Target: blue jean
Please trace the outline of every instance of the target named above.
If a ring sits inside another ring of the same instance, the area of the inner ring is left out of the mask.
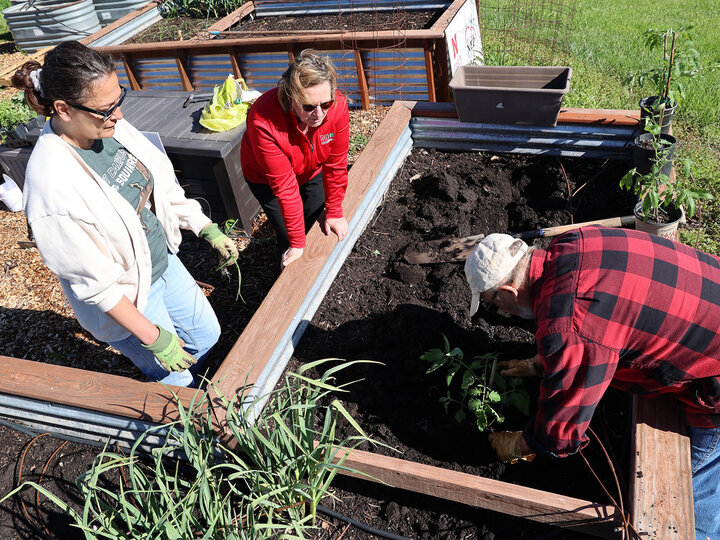
[[[147,304],[142,314],[153,323],[175,334],[186,342],[184,349],[197,358],[197,363],[188,370],[177,372],[170,372],[164,369],[151,352],[145,349],[138,338],[132,335],[120,341],[108,343],[129,358],[150,380],[178,386],[188,386],[194,384],[194,375],[198,373],[208,353],[220,337],[220,326],[214,311],[202,291],[177,256],[168,253],[168,268],[151,286]]]
[[[692,475],[696,536],[696,540],[720,540],[720,428],[714,428],[706,429],[690,427]]]

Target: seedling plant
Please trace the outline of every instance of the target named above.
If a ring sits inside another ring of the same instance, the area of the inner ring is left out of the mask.
[[[501,423],[506,419],[501,411],[505,407],[511,405],[525,415],[529,415],[529,394],[520,387],[523,379],[515,377],[506,379],[496,372],[497,357],[493,352],[475,356],[471,362],[465,361],[463,351],[457,347],[451,349],[449,341],[443,334],[443,349],[431,349],[421,355],[421,359],[431,364],[427,371],[428,375],[444,367],[447,372],[445,379],[448,389],[446,395],[440,398],[440,402],[449,414],[451,409],[457,409],[453,415],[457,422],[462,422],[473,416],[478,430],[482,432],[496,422]],[[457,375],[459,379],[459,392],[452,385]]]
[[[152,428],[139,437],[128,455],[105,448],[95,460],[92,469],[80,476],[76,483],[82,495],[82,509],[78,511],[37,483],[26,482],[2,498],[0,503],[27,487],[34,488],[65,512],[87,539],[142,539],[181,540],[196,538],[224,540],[303,539],[312,536],[318,503],[329,491],[330,485],[338,471],[345,470],[355,475],[364,474],[343,465],[351,449],[364,442],[372,442],[333,394],[345,391],[350,383],[334,384],[335,376],[342,370],[356,363],[330,359],[307,364],[296,373],[288,373],[282,386],[268,395],[254,398],[244,389],[232,399],[224,398],[217,390],[198,392],[186,409],[177,397],[179,418],[176,422]],[[225,416],[231,435],[222,441],[216,438],[218,399],[227,408]],[[338,441],[336,427],[340,417],[348,422],[355,434]],[[321,367],[328,369],[318,378],[308,377],[307,370]],[[266,407],[253,422],[253,417],[265,402]]]

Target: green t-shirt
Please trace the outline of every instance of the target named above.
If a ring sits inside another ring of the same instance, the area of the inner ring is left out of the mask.
[[[148,182],[137,166],[138,159],[113,138],[97,139],[90,149],[75,148],[83,160],[115,190],[136,210],[140,200],[141,192]],[[146,233],[151,255],[153,284],[163,274],[168,265],[166,237],[163,229],[151,208],[150,197],[146,203],[140,214],[141,223]],[[150,189],[154,188],[152,175],[148,170]]]

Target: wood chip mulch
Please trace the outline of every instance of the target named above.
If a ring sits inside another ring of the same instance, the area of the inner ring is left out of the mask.
[[[97,341],[79,326],[56,278],[45,266],[37,249],[26,244],[29,239],[26,219],[24,212],[9,212],[0,201],[0,346],[0,355],[121,375],[142,380],[143,376],[128,360],[105,344]],[[223,334],[208,363],[211,368],[216,367],[225,357],[273,282],[278,272],[274,265],[273,236],[261,213],[249,234],[241,232],[233,237],[242,253],[242,299],[236,299],[237,271],[219,273],[210,249],[201,242],[187,236],[181,251],[181,258],[196,279],[209,287],[204,287],[223,326]],[[356,151],[349,156],[350,163],[355,160],[386,114],[389,107],[376,107],[366,111],[350,111],[350,141],[356,141]]]

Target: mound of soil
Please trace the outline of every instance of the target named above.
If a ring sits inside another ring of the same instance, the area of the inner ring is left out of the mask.
[[[386,197],[335,280],[296,351],[290,369],[301,363],[327,357],[375,360],[383,365],[366,365],[342,374],[343,380],[363,379],[341,397],[367,434],[399,450],[400,455],[383,448],[373,448],[375,452],[594,501],[608,502],[579,455],[560,460],[538,457],[534,463],[509,466],[498,461],[484,434],[469,423],[457,423],[438,401],[447,391],[444,373],[425,374],[429,364],[419,357],[428,349],[441,347],[444,334],[452,347],[460,347],[467,358],[493,352],[501,359],[530,357],[535,353],[534,323],[494,316],[480,310],[474,318],[469,316],[470,293],[461,264],[409,265],[402,260],[403,247],[420,240],[496,232],[512,232],[629,214],[633,196],[619,190],[618,181],[629,168],[627,163],[466,153],[451,153],[414,149],[390,187]],[[528,538],[548,529],[529,522],[394,491],[370,484],[358,489],[358,481],[350,481],[353,491],[342,491],[336,509],[354,516],[356,512],[374,526],[414,538]],[[612,393],[605,397],[593,421],[593,427],[620,458],[627,458],[627,396]],[[506,423],[493,425],[493,429],[521,430],[528,418],[508,409]],[[608,470],[596,443],[583,452],[596,468]],[[525,383],[534,404],[537,383]],[[605,486],[614,485],[607,474],[603,475]],[[563,533],[568,538],[578,538],[577,533]],[[617,472],[629,470],[626,462]],[[547,246],[548,238],[537,242]]]

